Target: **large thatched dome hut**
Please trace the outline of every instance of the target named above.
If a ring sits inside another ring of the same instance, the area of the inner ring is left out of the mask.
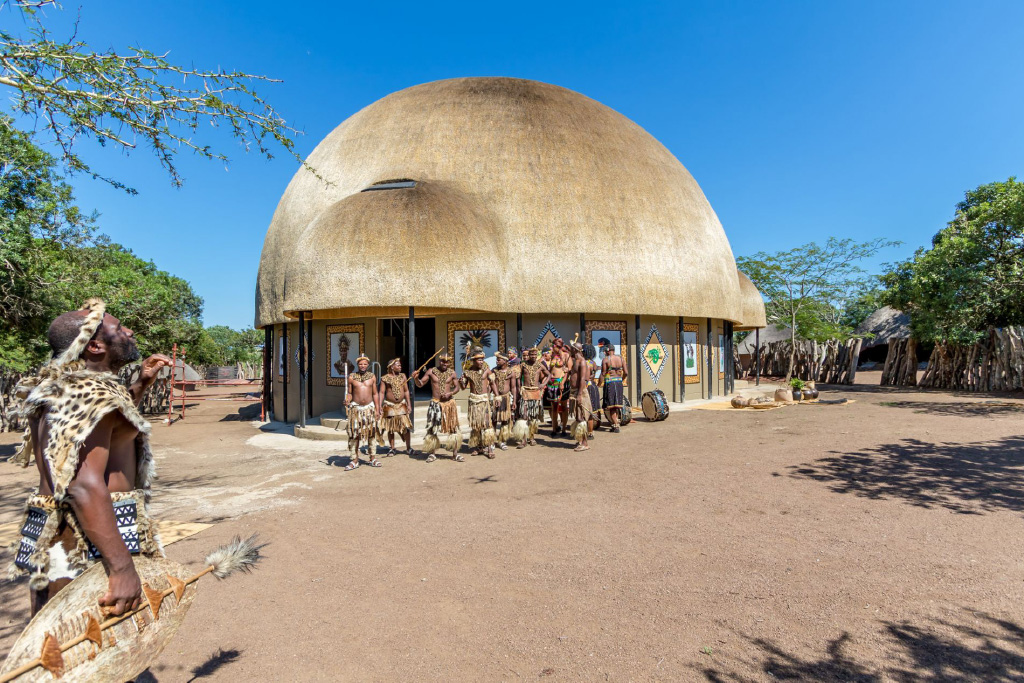
[[[357,112],[328,135],[307,159],[324,180],[300,169],[283,194],[264,241],[256,294],[256,325],[274,336],[273,411],[277,419],[299,417],[298,344],[312,344],[307,397],[309,415],[338,409],[344,397],[342,369],[362,351],[382,363],[399,354],[418,365],[441,346],[458,355],[467,339],[483,345],[489,355],[499,348],[546,343],[555,334],[570,339],[578,332],[593,344],[603,338],[620,345],[633,377],[631,396],[660,387],[671,400],[726,393],[732,364],[724,362],[734,323],[763,324],[764,314],[751,313],[724,229],[695,180],[667,149],[632,121],[594,100],[558,86],[510,78],[462,78],[424,84],[394,93]]]

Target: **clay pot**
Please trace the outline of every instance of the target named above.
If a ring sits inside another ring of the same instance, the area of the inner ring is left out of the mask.
[[[785,386],[787,387],[779,387],[775,392],[774,397],[776,402],[787,403],[792,403],[794,399],[793,392],[791,387]]]
[[[802,391],[793,387],[792,392],[794,402],[800,402],[805,398]]]
[[[737,408],[741,408],[749,406],[749,399],[741,396],[737,396],[732,398],[731,403],[732,407]]]

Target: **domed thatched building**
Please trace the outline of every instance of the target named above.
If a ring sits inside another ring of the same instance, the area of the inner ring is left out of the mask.
[[[268,330],[268,348],[273,348],[272,412],[278,420],[299,418],[299,343],[312,345],[306,402],[310,416],[339,409],[344,396],[343,369],[362,351],[382,364],[398,354],[417,367],[441,346],[459,356],[467,338],[483,344],[489,356],[498,348],[545,343],[554,333],[570,340],[578,331],[591,344],[605,338],[620,345],[630,367],[630,397],[658,387],[673,401],[728,392],[732,364],[724,361],[734,324],[763,325],[764,311],[750,308],[723,228],[695,180],[664,146],[627,118],[589,98],[558,86],[510,78],[461,78],[419,85],[387,96],[350,117],[322,141],[307,160],[328,182],[300,169],[281,198],[264,242],[256,294],[256,325]]]

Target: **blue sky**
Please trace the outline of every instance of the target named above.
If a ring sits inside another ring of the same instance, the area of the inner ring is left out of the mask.
[[[243,70],[284,80],[258,89],[303,135],[297,143],[303,156],[346,117],[394,90],[448,77],[500,75],[548,81],[583,93],[629,116],[667,146],[695,177],[721,219],[736,255],[783,249],[830,236],[899,239],[906,245],[886,252],[878,262],[904,258],[942,227],[966,189],[1021,173],[1024,156],[1024,3],[1015,0],[968,2],[804,2],[542,3],[472,4],[430,3],[126,2],[108,1],[83,4],[78,35],[98,49],[139,44],[185,64]],[[161,268],[188,279],[205,301],[205,323],[240,327],[252,324],[255,279],[262,242],[275,206],[298,164],[283,154],[271,161],[245,154],[222,132],[204,130],[198,137],[228,150],[230,165],[180,156],[186,186],[176,190],[153,156],[141,149],[128,156],[86,145],[81,150],[98,170],[131,183],[141,194],[132,197],[87,178],[73,179],[80,205],[99,211],[101,230]],[[77,5],[65,12],[48,11],[55,25],[75,17]],[[5,9],[0,20],[11,27],[12,15]]]

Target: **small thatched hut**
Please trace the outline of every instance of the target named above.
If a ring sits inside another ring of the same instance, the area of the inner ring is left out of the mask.
[[[897,339],[905,339],[911,336],[909,315],[888,306],[884,306],[871,313],[855,330],[855,335],[864,339],[859,357],[860,363],[884,363],[888,354],[890,341]]]
[[[343,371],[362,351],[383,364],[401,354],[407,372],[444,346],[458,358],[466,340],[484,346],[490,360],[496,349],[548,344],[553,336],[616,343],[629,363],[631,399],[659,387],[671,401],[728,393],[731,388],[731,334],[736,324],[763,325],[764,308],[745,276],[738,277],[731,248],[720,222],[693,177],[667,149],[632,121],[594,100],[555,85],[508,78],[459,78],[416,86],[385,97],[347,119],[319,144],[307,160],[328,182],[300,169],[282,196],[264,241],[256,294],[256,325],[267,330],[268,349],[274,349],[273,370],[265,373],[276,419],[297,420],[302,402],[310,416],[337,409],[344,398]],[[299,376],[299,345],[312,347],[307,375]]]

